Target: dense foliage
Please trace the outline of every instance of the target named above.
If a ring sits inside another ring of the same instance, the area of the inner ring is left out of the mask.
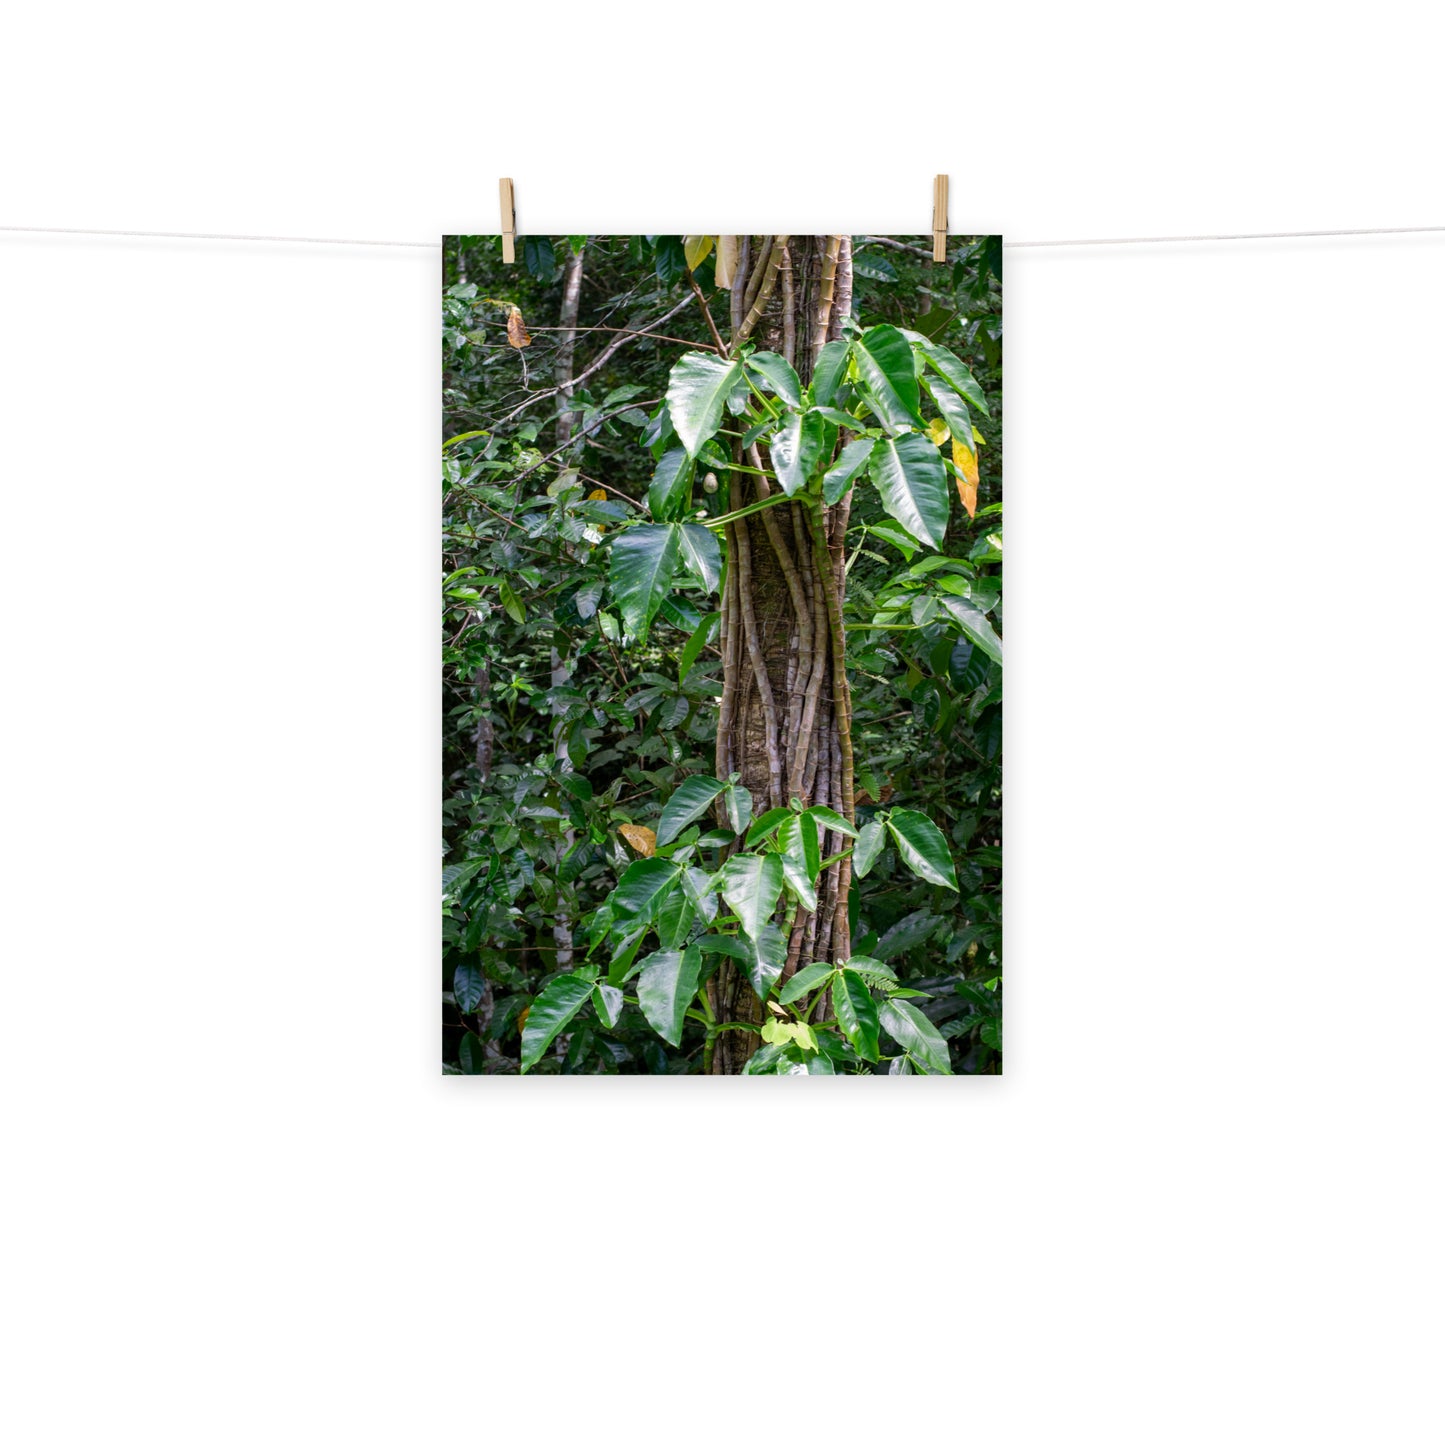
[[[851,333],[806,388],[769,352],[709,357],[716,336],[702,308],[715,289],[711,238],[527,238],[520,266],[501,266],[493,238],[450,238],[445,278],[444,789],[444,1063],[463,1072],[697,1072],[716,1031],[699,984],[721,957],[733,959],[772,1006],[748,1071],[989,1072],[1000,1068],[1000,311],[997,238],[955,242],[948,265],[932,265],[920,239],[854,237]],[[720,476],[737,467],[712,434],[732,418],[753,434],[767,427],[777,482],[800,498],[853,486],[845,616],[857,785],[857,827],[825,809],[753,812],[747,790],[713,774],[720,659],[716,644]],[[782,978],[774,907],[808,907],[818,880],[817,821],[853,846],[852,960]]]

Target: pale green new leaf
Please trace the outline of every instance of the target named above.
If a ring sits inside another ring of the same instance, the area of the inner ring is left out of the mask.
[[[673,428],[691,457],[697,457],[703,443],[718,430],[728,396],[742,379],[742,363],[701,352],[689,352],[672,367],[666,396]]]
[[[644,960],[638,977],[637,992],[639,1005],[649,1024],[673,1047],[680,1045],[687,1009],[698,991],[702,955],[696,947],[690,947],[681,951],[670,950],[654,953]]]
[[[661,847],[672,841],[689,824],[706,812],[716,798],[729,785],[711,778],[697,776],[686,779],[673,793],[663,810],[656,831],[656,844]]]
[[[668,594],[679,555],[679,528],[672,524],[638,526],[621,532],[612,543],[609,578],[612,592],[622,614],[626,630],[640,641],[644,640],[652,621]]]
[[[539,1061],[557,1035],[564,1030],[593,993],[594,984],[591,978],[566,973],[550,982],[531,1004],[523,1031],[521,1045],[521,1072],[525,1073]]]
[[[888,828],[899,850],[900,856],[912,871],[929,882],[958,891],[958,886],[950,851],[945,837],[932,821],[920,812],[896,809],[888,816]]]
[[[918,432],[908,432],[896,438],[880,439],[874,443],[870,461],[870,475],[886,510],[918,541],[941,547],[948,523],[949,507],[947,475],[937,448]]]

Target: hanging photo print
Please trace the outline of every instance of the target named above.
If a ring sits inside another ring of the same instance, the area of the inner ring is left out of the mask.
[[[512,265],[495,235],[446,237],[443,267],[443,1070],[496,1075],[990,1075],[1002,1071],[1001,834],[1002,691],[1001,238],[953,236],[940,263],[927,236],[582,236],[518,237]]]

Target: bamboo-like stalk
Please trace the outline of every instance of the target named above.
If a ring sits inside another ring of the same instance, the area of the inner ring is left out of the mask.
[[[840,242],[835,277],[835,289],[828,327],[827,340],[841,339],[845,319],[851,314],[853,282],[852,247],[850,236],[842,236]]]
[[[735,356],[741,345],[751,333],[761,318],[775,288],[787,242],[788,236],[773,237],[773,246],[769,254],[759,288],[741,327],[737,331],[733,340],[732,351]]]
[[[790,248],[785,245],[782,252],[781,275],[783,294],[783,356],[791,366],[796,364],[796,324],[794,286],[794,275]]]
[[[739,593],[743,638],[752,667],[754,681],[764,720],[765,746],[768,760],[770,807],[782,806],[782,771],[779,753],[778,729],[775,702],[760,639],[754,604],[751,567],[751,543],[746,522],[733,523],[733,541],[737,557]]]
[[[835,280],[841,237],[828,236],[823,259],[819,299],[813,319],[810,349],[814,364],[827,339],[832,310]]]

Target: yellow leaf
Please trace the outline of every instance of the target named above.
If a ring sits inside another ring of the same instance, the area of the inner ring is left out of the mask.
[[[643,857],[653,857],[656,846],[656,833],[645,826],[628,824],[620,827],[619,832],[632,848]]]
[[[972,430],[974,441],[979,446],[987,445],[985,438],[975,425]]]
[[[531,339],[525,327],[519,306],[512,305],[509,311],[507,323],[507,333],[509,345],[517,349],[525,348],[531,344]]]
[[[607,493],[601,489],[596,489],[588,494],[587,501],[603,501],[607,500]]]
[[[695,270],[711,251],[716,238],[712,236],[683,236],[683,244],[685,259],[689,270]]]
[[[953,461],[960,474],[956,479],[961,501],[971,519],[975,516],[977,508],[978,476],[977,459],[972,450],[955,439],[952,447]]]
[[[950,437],[950,432],[946,422],[941,418],[935,418],[927,427],[926,434],[931,442],[936,445],[940,445]]]

